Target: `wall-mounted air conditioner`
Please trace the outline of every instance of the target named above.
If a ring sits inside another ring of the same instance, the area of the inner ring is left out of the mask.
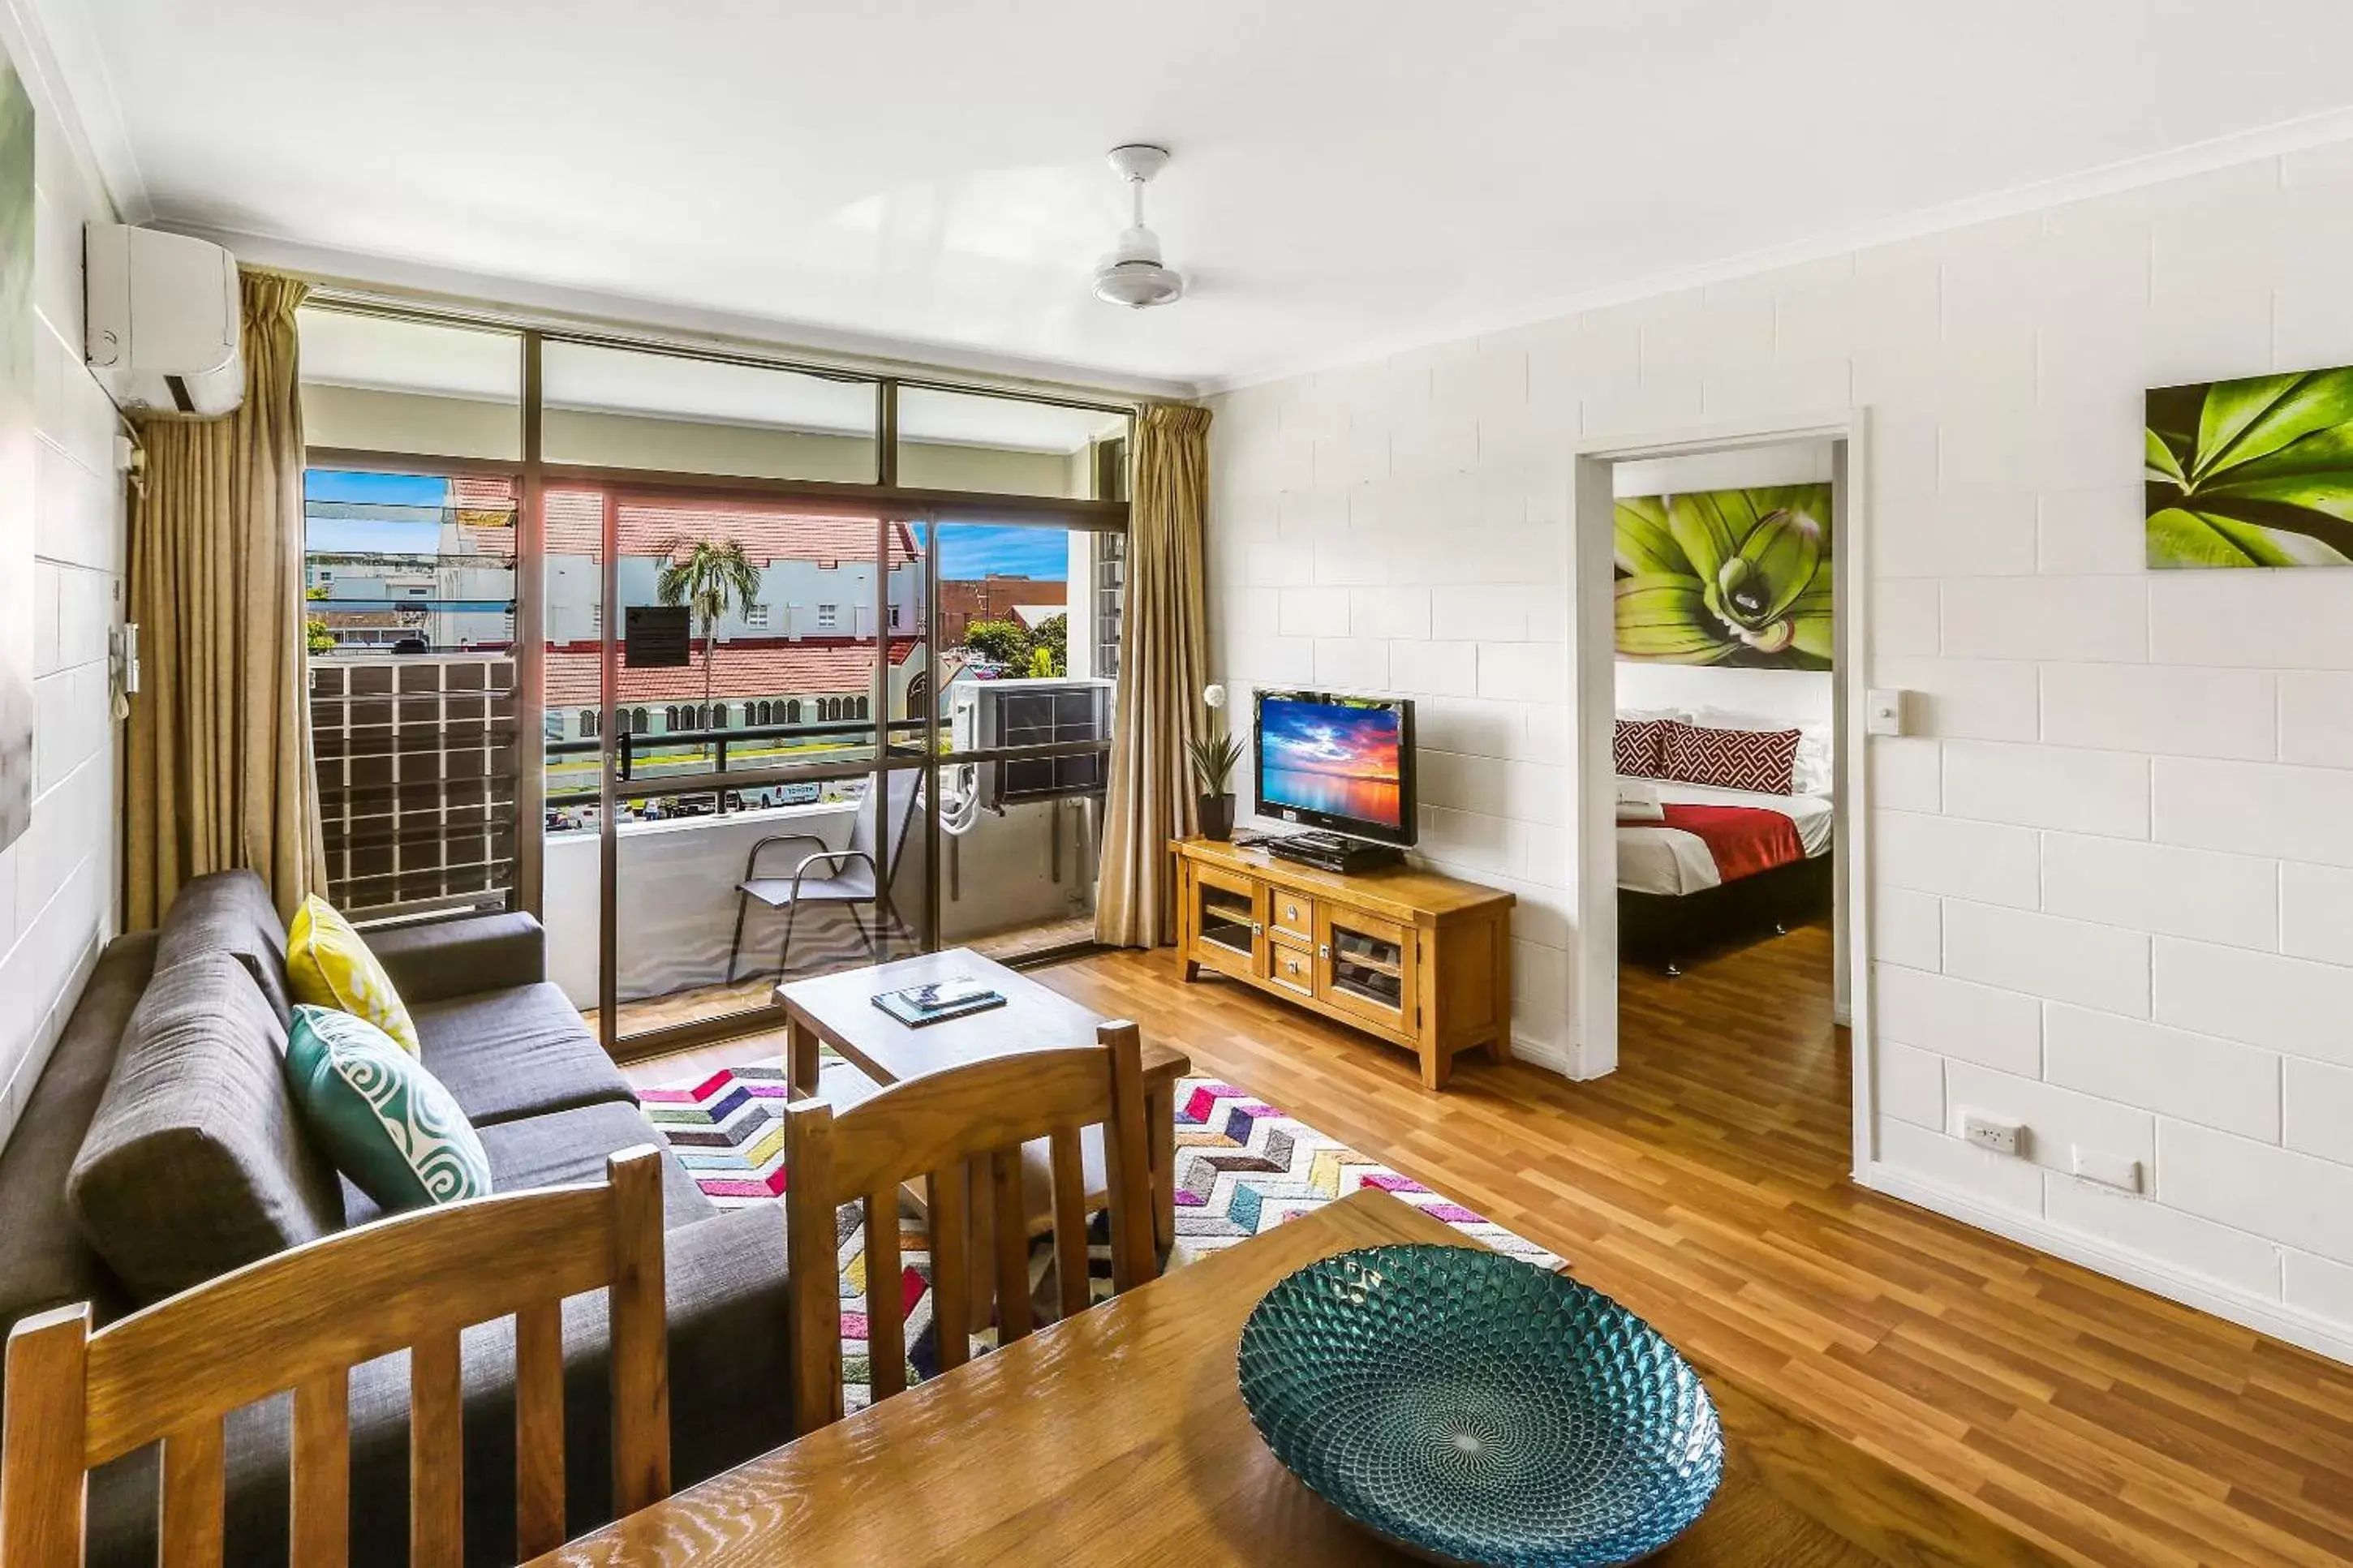
[[[955,752],[1109,740],[1113,682],[1103,679],[1053,678],[957,681],[949,688],[952,744]],[[1102,793],[1107,772],[1107,756],[1096,752],[985,764],[980,769],[981,804],[992,809],[1024,802]]]
[[[242,401],[245,376],[240,349],[240,300],[237,264],[228,251],[204,240],[147,228],[93,222],[85,230],[86,360],[100,384],[121,407],[209,417],[233,411]]]

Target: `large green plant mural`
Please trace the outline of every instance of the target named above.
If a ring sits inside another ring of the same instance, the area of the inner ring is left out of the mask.
[[[2151,390],[2146,395],[2146,563],[2154,568],[2339,566],[2353,564],[2353,369],[2340,368]]]
[[[1615,510],[1616,645],[1620,658],[1641,661],[1823,669],[1830,668],[1833,646],[1831,485],[1812,484],[1620,499]]]

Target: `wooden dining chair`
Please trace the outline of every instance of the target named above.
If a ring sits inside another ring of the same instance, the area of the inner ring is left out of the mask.
[[[22,1320],[8,1336],[0,1478],[0,1563],[11,1568],[53,1568],[84,1562],[86,1470],[160,1440],[162,1561],[171,1568],[214,1568],[224,1561],[226,1415],[290,1388],[293,1394],[290,1538],[293,1568],[336,1568],[347,1560],[349,1505],[348,1370],[405,1348],[410,1351],[410,1561],[420,1568],[454,1567],[463,1560],[461,1328],[514,1316],[517,1552],[524,1560],[555,1549],[565,1535],[561,1300],[601,1288],[609,1291],[614,1506],[626,1515],[668,1497],[670,1480],[660,1154],[647,1146],[611,1155],[607,1182],[496,1195],[386,1217],[270,1257],[91,1331],[86,1303]]]
[[[1049,1140],[1052,1174],[1054,1245],[1061,1311],[1066,1318],[1088,1306],[1088,1207],[1081,1150],[1081,1129],[1101,1124],[1106,1156],[1113,1287],[1124,1292],[1155,1272],[1139,1036],[1133,1022],[1101,1025],[1096,1046],[1007,1055],[908,1079],[839,1114],[822,1099],[799,1101],[786,1108],[786,1194],[796,1435],[826,1426],[843,1415],[837,1211],[843,1204],[863,1202],[871,1386],[876,1401],[904,1390],[904,1303],[889,1283],[900,1276],[899,1190],[902,1182],[923,1180],[939,1368],[944,1373],[966,1361],[971,1278],[966,1232],[973,1201],[989,1205],[999,1342],[1009,1344],[1032,1331],[1027,1220],[1022,1192],[1022,1147],[1031,1140]]]

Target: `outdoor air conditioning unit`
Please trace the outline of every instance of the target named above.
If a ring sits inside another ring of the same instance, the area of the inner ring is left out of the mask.
[[[92,222],[85,228],[86,360],[94,375],[118,405],[206,418],[237,409],[243,397],[239,284],[236,260],[225,248],[203,240],[149,228]]]
[[[1050,678],[956,681],[950,688],[952,745],[956,752],[1109,740],[1113,681],[1099,679]],[[1108,757],[1096,752],[1011,761],[980,766],[981,804],[993,810],[1025,802],[1102,793]]]

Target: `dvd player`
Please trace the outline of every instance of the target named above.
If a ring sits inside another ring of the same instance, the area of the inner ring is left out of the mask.
[[[1405,853],[1398,847],[1377,844],[1330,832],[1314,831],[1263,837],[1260,844],[1269,854],[1333,873],[1355,874],[1402,864]]]

